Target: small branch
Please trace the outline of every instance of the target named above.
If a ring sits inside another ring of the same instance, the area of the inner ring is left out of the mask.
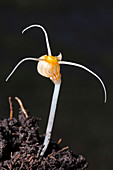
[[[68,145],[67,147],[62,148],[61,151],[63,151],[69,149]]]
[[[9,101],[10,109],[10,117],[12,120],[13,116],[13,108],[12,104],[11,97],[9,97]]]
[[[54,156],[50,156],[50,158],[54,159],[56,161],[57,160]]]
[[[28,114],[27,114],[26,110],[25,110],[21,100],[17,97],[14,98],[18,101],[18,102],[20,106],[21,110],[22,110],[26,117],[27,118],[28,118]]]
[[[20,156],[20,153],[19,153],[16,158],[17,160]]]
[[[56,153],[64,152],[62,151],[66,150],[70,148],[67,146],[63,148]]]
[[[61,143],[62,139],[60,138],[57,143],[59,145]]]
[[[69,147],[67,146],[61,149],[62,150],[57,151],[57,153],[62,152],[65,150],[69,149]],[[53,156],[53,151],[52,153],[47,156],[49,157]]]

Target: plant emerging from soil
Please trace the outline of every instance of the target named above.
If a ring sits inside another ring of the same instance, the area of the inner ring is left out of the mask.
[[[43,75],[42,76],[50,78],[54,84],[54,90],[51,105],[49,117],[47,126],[46,133],[43,145],[44,146],[40,154],[40,156],[43,156],[47,148],[50,141],[52,129],[54,121],[55,114],[58,98],[61,84],[61,80],[60,65],[61,64],[69,65],[78,67],[83,69],[87,71],[97,78],[100,82],[103,88],[104,92],[104,102],[106,102],[106,89],[104,84],[100,77],[95,73],[88,68],[80,64],[75,63],[66,61],[61,61],[62,57],[61,52],[58,56],[54,56],[51,54],[51,50],[50,47],[47,33],[45,29],[40,25],[35,24],[30,26],[29,26],[22,31],[22,33],[23,33],[27,30],[31,28],[36,27],[41,28],[45,35],[46,42],[48,54],[46,55],[44,55],[39,58],[30,58],[30,57],[22,59],[15,67],[8,77],[7,77],[6,81],[8,80],[20,64],[24,62],[25,61],[30,60],[37,61],[38,63],[37,69],[39,74]]]
[[[18,116],[17,120],[14,116],[15,112],[13,112],[13,104],[11,98],[9,98],[10,108],[10,116],[11,117],[0,120],[0,170],[65,170],[63,169],[72,170],[84,170],[88,167],[88,163],[87,163],[85,158],[81,155],[76,155],[70,150],[68,146],[64,147],[60,147],[61,139],[58,140],[58,142],[50,141],[49,145],[43,157],[39,156],[42,149],[44,136],[39,134],[39,124],[40,118],[30,117],[28,112],[25,110],[21,100],[17,97],[15,97],[20,107]]]

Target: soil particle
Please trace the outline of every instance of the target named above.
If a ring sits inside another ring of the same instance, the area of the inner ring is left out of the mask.
[[[0,120],[0,170],[8,170],[6,169],[13,170],[83,170],[87,169],[88,165],[85,158],[81,155],[76,155],[67,147],[62,148],[57,142],[51,141],[43,157],[40,157],[40,153],[43,146],[44,135],[40,135],[39,132],[39,118],[31,117],[26,117],[24,112],[20,108],[18,116],[18,121],[17,119],[13,117],[13,118],[4,119]]]

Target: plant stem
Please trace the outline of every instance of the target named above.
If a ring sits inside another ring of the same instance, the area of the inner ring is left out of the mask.
[[[52,100],[50,111],[48,122],[46,132],[46,134],[43,145],[44,145],[44,147],[41,152],[40,156],[43,156],[48,146],[51,136],[51,134],[53,126],[55,115],[56,108],[58,99],[59,91],[60,91],[60,87],[61,83],[57,83],[59,84],[55,84],[54,89]]]

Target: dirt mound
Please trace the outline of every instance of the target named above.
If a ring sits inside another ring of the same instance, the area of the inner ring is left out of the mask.
[[[65,148],[60,147],[60,140],[57,142],[50,141],[50,143],[43,157],[40,156],[40,153],[43,147],[44,135],[40,135],[39,132],[39,118],[31,117],[29,117],[23,108],[22,103],[19,103],[21,108],[19,109],[18,120],[16,118],[12,117],[12,113],[11,100],[10,102],[10,106],[11,110],[10,114],[10,118],[6,119],[0,120],[0,169],[3,170],[8,169],[13,170],[11,169],[20,170],[65,170],[84,170],[88,167],[88,163],[87,163],[85,158],[81,155],[76,155],[68,148],[70,147],[63,147]]]

